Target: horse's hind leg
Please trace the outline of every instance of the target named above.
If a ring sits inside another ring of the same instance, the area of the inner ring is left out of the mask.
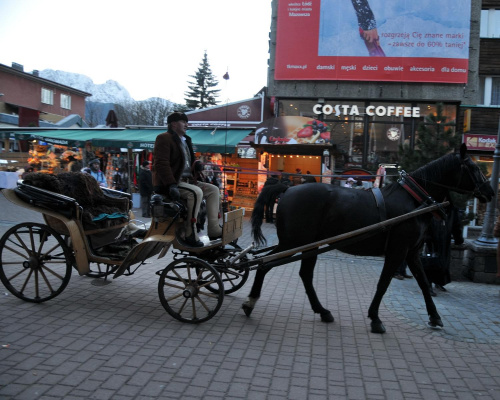
[[[250,316],[258,299],[259,299],[264,280],[266,274],[273,268],[269,268],[263,267],[265,268],[259,268],[256,273],[254,281],[249,295],[246,301],[242,304],[242,308],[248,318]]]
[[[299,274],[302,280],[307,295],[314,313],[319,313],[323,322],[334,322],[334,318],[329,310],[325,309],[321,304],[318,298],[315,290],[313,284],[314,269],[317,260],[317,256],[313,256],[315,257],[306,258],[302,260]]]

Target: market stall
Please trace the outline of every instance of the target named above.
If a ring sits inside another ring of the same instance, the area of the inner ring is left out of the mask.
[[[0,138],[13,138],[17,140],[29,140],[32,144],[28,163],[35,166],[37,170],[52,173],[58,173],[67,170],[70,155],[74,157],[85,166],[92,159],[99,158],[101,162],[101,169],[105,173],[108,186],[132,193],[140,163],[145,159],[151,160],[156,137],[161,133],[166,131],[166,127],[154,128],[63,129],[29,128],[0,128]],[[199,154],[219,154],[236,153],[236,147],[240,141],[252,133],[253,129],[231,129],[188,129],[187,134],[192,138],[194,150]],[[119,189],[117,183],[118,179],[122,183]],[[122,185],[125,180],[128,185]]]

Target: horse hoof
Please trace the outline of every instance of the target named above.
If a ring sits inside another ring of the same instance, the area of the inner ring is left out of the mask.
[[[372,320],[371,325],[371,332],[374,333],[382,334],[386,332],[386,330],[382,322],[373,322]]]
[[[321,313],[321,321],[324,322],[329,323],[334,322],[334,318],[331,313],[330,311],[326,311],[328,312]]]
[[[253,310],[253,308],[245,304],[244,305],[243,303],[242,308],[244,312],[247,317],[251,317],[250,316]]]
[[[439,329],[443,327],[444,326],[441,319],[439,318],[432,318],[432,317],[429,319],[428,326],[434,329]]]

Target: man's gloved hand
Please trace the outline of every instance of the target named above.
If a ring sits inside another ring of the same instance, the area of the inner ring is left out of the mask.
[[[169,196],[173,201],[177,201],[180,200],[180,193],[177,184],[171,184],[169,188]]]

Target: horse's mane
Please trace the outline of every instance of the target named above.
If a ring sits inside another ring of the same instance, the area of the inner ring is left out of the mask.
[[[425,181],[438,181],[442,179],[445,172],[450,170],[457,166],[458,160],[455,153],[450,153],[430,162],[427,164],[419,168],[410,174],[413,178],[419,178]]]

